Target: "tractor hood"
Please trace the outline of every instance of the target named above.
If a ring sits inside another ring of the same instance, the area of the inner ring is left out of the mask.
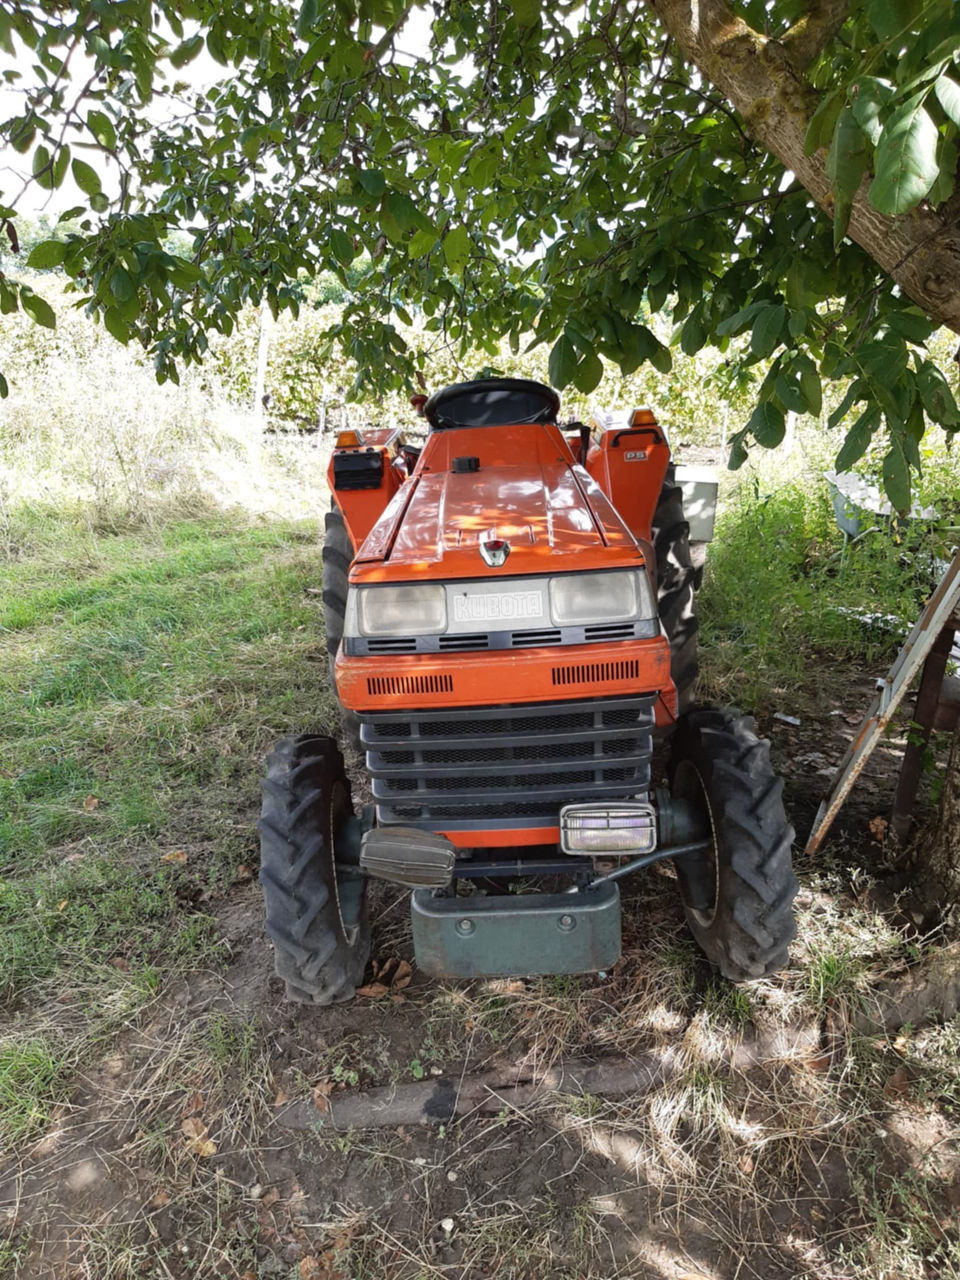
[[[641,562],[641,551],[601,489],[583,468],[576,465],[558,430],[529,423],[523,427],[449,431],[430,438],[413,479],[399,491],[361,547],[356,560],[357,576],[365,580],[419,577],[457,579],[610,567]],[[490,567],[481,553],[481,543],[493,539],[509,543],[509,554],[501,567]],[[477,470],[454,469],[453,459],[476,459]],[[514,449],[492,438],[514,432]]]

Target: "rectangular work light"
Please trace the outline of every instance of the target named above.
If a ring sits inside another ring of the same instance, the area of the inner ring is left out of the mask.
[[[601,856],[642,855],[654,851],[657,845],[656,813],[650,802],[598,802],[568,805],[561,809],[560,818],[561,847],[566,854]]]

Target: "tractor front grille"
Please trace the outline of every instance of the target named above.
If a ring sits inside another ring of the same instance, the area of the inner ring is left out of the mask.
[[[361,733],[379,821],[442,830],[554,826],[564,802],[625,798],[649,789],[655,698],[637,696],[489,708],[360,714]]]

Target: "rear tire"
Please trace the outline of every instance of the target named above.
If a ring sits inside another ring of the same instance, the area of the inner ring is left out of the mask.
[[[338,828],[352,815],[350,788],[340,751],[333,739],[319,736],[304,736],[280,741],[268,759],[259,827],[261,842],[260,882],[264,892],[266,931],[275,946],[275,973],[285,981],[288,998],[302,1003],[325,1005],[350,999],[362,977],[370,951],[369,928],[366,907],[366,877],[353,868],[337,864],[336,845]]]
[[[684,518],[681,487],[668,479],[663,484],[653,521],[653,542],[657,563],[658,612],[671,648],[671,675],[677,690],[679,716],[692,707],[698,670],[697,637],[698,623],[695,610],[695,592],[699,584],[699,572],[692,563],[689,540],[689,525]]]
[[[756,979],[777,971],[787,963],[789,945],[796,933],[792,904],[798,888],[790,860],[794,831],[787,820],[782,801],[783,782],[772,772],[768,742],[756,736],[752,717],[743,717],[733,710],[696,710],[683,717],[671,741],[670,775],[672,796],[703,805],[709,818],[714,848],[708,853],[675,860],[688,926],[707,957],[732,981]]]
[[[348,575],[354,552],[341,512],[335,508],[325,516],[325,536],[322,552],[323,571],[322,588],[326,641],[331,685],[338,702],[342,730],[345,740],[352,750],[362,754],[358,717],[340,702],[336,684],[335,663],[343,635],[348,587]]]

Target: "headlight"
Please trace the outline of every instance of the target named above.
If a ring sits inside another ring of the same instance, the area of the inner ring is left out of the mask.
[[[357,593],[358,620],[360,635],[374,637],[436,634],[445,631],[447,623],[444,586],[440,584],[410,584],[406,585],[360,588]]]
[[[656,611],[648,579],[644,571],[629,570],[579,574],[575,573],[558,576],[550,580],[550,597],[552,618],[555,625],[585,625],[656,617]]]

